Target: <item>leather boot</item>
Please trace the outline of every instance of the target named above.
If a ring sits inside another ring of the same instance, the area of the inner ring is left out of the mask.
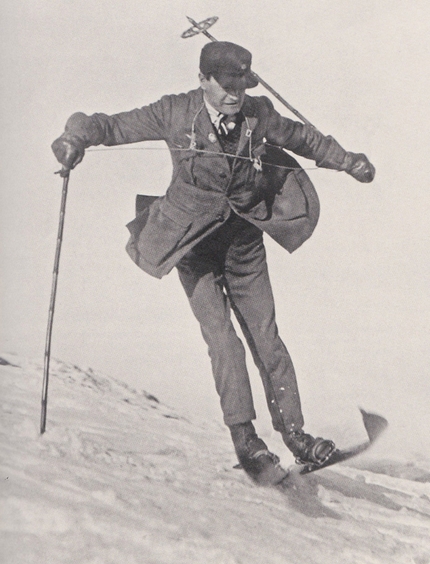
[[[279,464],[279,458],[268,450],[267,445],[258,436],[251,421],[245,423],[237,424],[229,427],[236,452],[238,458],[241,466],[252,479],[257,483],[263,485],[274,485],[280,483],[287,474]]]
[[[298,464],[305,464],[310,463],[317,464],[321,464],[328,459],[335,449],[335,444],[330,440],[324,439],[320,437],[315,438],[311,435],[306,433],[302,430],[299,430],[288,433],[282,435],[284,442],[294,455]]]

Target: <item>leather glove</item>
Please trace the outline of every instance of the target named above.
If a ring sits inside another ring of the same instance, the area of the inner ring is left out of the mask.
[[[65,134],[58,138],[52,143],[51,147],[57,159],[66,169],[71,170],[82,161],[85,153],[85,147],[83,141],[77,137],[72,136]]]
[[[364,154],[358,154],[347,152],[344,161],[342,168],[349,174],[354,178],[360,182],[364,183],[368,183],[372,182],[375,176],[375,168]]]

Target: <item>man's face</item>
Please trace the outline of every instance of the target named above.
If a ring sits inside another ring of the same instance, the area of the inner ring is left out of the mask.
[[[245,96],[245,89],[234,90],[230,89],[226,90],[211,76],[209,80],[200,73],[199,76],[201,87],[204,91],[207,102],[218,111],[226,115],[233,115],[239,112],[243,104]]]

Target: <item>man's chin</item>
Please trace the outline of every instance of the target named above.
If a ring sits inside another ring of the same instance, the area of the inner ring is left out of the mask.
[[[241,108],[241,104],[224,104],[222,108],[221,112],[226,115],[233,115],[239,112]]]

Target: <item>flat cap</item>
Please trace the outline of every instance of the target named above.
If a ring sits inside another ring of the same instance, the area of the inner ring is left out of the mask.
[[[221,86],[226,89],[241,89],[252,88],[258,85],[258,80],[252,73],[251,69],[252,55],[247,49],[233,43],[227,42],[212,42],[205,45],[201,51],[200,62],[200,70],[205,76],[212,75]]]

